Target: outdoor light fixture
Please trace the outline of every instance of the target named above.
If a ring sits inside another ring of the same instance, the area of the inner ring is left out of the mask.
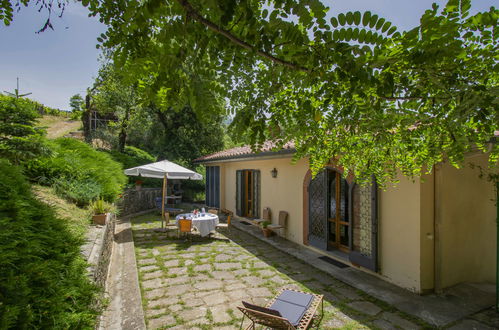
[[[271,170],[271,174],[272,178],[276,178],[278,173],[278,172],[276,168],[273,168],[272,172]]]

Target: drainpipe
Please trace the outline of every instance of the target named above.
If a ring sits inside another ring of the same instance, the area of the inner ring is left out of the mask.
[[[496,312],[499,312],[499,181],[496,181],[496,223],[497,227],[496,240]]]

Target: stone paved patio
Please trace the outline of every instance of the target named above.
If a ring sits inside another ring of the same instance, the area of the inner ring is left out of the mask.
[[[149,329],[165,328],[184,329],[237,329],[243,316],[236,307],[244,300],[263,305],[282,287],[289,287],[324,294],[324,317],[320,329],[359,329],[363,328],[386,329],[411,329],[428,328],[426,324],[398,311],[393,307],[383,303],[345,284],[299,260],[276,249],[264,242],[256,240],[249,235],[236,229],[219,233],[213,238],[202,238],[194,236],[193,241],[178,240],[174,229],[166,233],[159,233],[152,230],[158,227],[159,216],[154,215],[143,215],[132,220],[134,240],[146,323]]]

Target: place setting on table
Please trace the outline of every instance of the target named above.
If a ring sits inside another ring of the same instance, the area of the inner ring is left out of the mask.
[[[206,237],[210,235],[213,230],[214,232],[219,222],[219,218],[217,214],[209,213],[211,212],[206,212],[204,208],[200,210],[196,209],[189,213],[180,214],[176,216],[176,222],[178,227],[180,220],[192,220],[192,227],[196,228],[199,233],[201,237]]]

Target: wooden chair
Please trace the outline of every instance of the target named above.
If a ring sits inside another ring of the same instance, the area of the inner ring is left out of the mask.
[[[178,222],[178,236],[179,238],[181,233],[187,234],[190,234],[192,230],[192,220],[188,219],[179,219]]]
[[[241,322],[240,329],[242,328],[245,317],[249,318],[251,322],[246,329],[255,329],[255,325],[258,324],[274,329],[287,329],[291,330],[298,329],[307,329],[312,326],[318,326],[322,320],[323,314],[323,295],[313,294],[291,289],[281,289],[277,296],[272,299],[265,307],[257,306],[246,302],[242,302],[244,307],[237,307],[244,314]],[[319,305],[321,308],[320,314],[316,315]]]
[[[227,223],[221,223],[217,224],[216,229],[221,229],[223,228],[228,230],[230,229],[231,221],[231,215],[228,215],[227,218]]]
[[[267,228],[274,231],[277,230],[282,230],[286,228],[287,223],[288,213],[285,211],[280,211],[279,214],[278,224],[271,224],[267,226]]]

